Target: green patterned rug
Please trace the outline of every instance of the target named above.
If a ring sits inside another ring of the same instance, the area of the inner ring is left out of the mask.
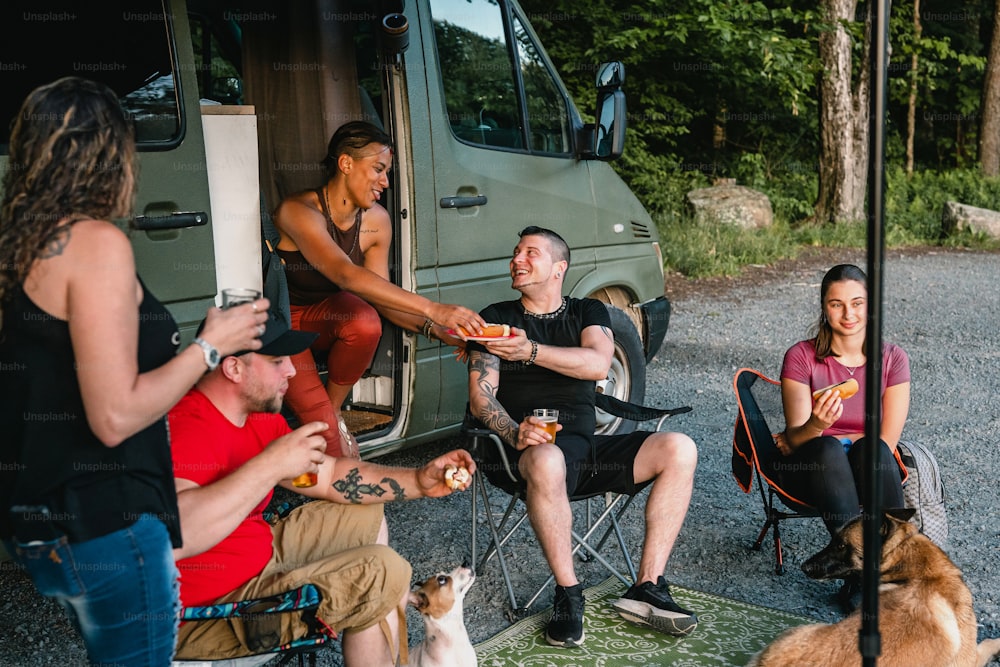
[[[500,633],[476,646],[480,667],[507,667],[513,665],[537,667],[630,667],[634,665],[668,665],[672,667],[745,666],[750,657],[770,642],[784,629],[814,621],[808,618],[677,586],[670,587],[679,605],[696,611],[700,622],[694,633],[684,638],[675,638],[625,622],[609,604],[624,592],[625,588],[617,579],[612,578],[586,591],[585,642],[580,648],[561,648],[549,646],[542,635],[551,611],[546,610],[521,620]]]

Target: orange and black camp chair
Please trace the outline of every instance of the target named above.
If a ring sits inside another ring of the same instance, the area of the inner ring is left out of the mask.
[[[745,493],[750,493],[756,474],[766,520],[753,546],[754,550],[760,550],[768,531],[773,528],[776,575],[785,572],[780,533],[780,521],[787,519],[815,517],[821,516],[816,508],[797,499],[782,489],[771,471],[770,462],[779,454],[774,437],[783,430],[784,419],[781,398],[780,383],[753,369],[743,368],[736,373],[733,383],[738,405],[738,412],[733,436],[732,470],[735,479]],[[783,510],[776,502],[777,497],[788,510]]]

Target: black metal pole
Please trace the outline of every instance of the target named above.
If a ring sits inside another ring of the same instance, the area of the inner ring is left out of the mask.
[[[866,343],[866,376],[865,389],[866,405],[864,467],[869,472],[863,490],[863,534],[864,538],[862,588],[862,622],[859,634],[859,649],[864,667],[875,667],[881,648],[878,612],[878,590],[880,574],[881,537],[881,477],[879,473],[881,453],[880,441],[882,362],[882,333],[885,169],[884,163],[885,123],[888,51],[889,0],[874,0],[868,3],[872,13],[871,32],[872,37],[869,164],[868,185],[868,228],[867,232],[868,316]]]

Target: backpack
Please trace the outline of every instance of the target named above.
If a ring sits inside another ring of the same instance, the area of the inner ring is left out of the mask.
[[[283,261],[275,249],[280,237],[269,215],[262,205],[261,210],[262,229],[261,237],[262,247],[261,251],[262,267],[263,296],[269,299],[271,311],[280,315],[284,322],[290,325],[291,321],[290,310],[290,303]]]
[[[916,509],[915,514],[911,520],[923,533],[940,547],[944,548],[947,542],[948,530],[945,507],[944,488],[936,458],[926,447],[915,442],[899,441],[898,446],[900,457],[908,472],[908,478],[903,487],[905,507]]]

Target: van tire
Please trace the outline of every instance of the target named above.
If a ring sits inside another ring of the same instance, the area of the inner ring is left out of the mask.
[[[624,401],[640,404],[644,401],[646,384],[646,364],[641,339],[631,319],[619,308],[605,304],[609,313],[614,340],[614,352],[607,380],[597,382],[598,391],[608,393]],[[635,431],[637,427],[637,422],[616,417],[597,409],[597,423],[595,431],[596,435],[626,434]]]

